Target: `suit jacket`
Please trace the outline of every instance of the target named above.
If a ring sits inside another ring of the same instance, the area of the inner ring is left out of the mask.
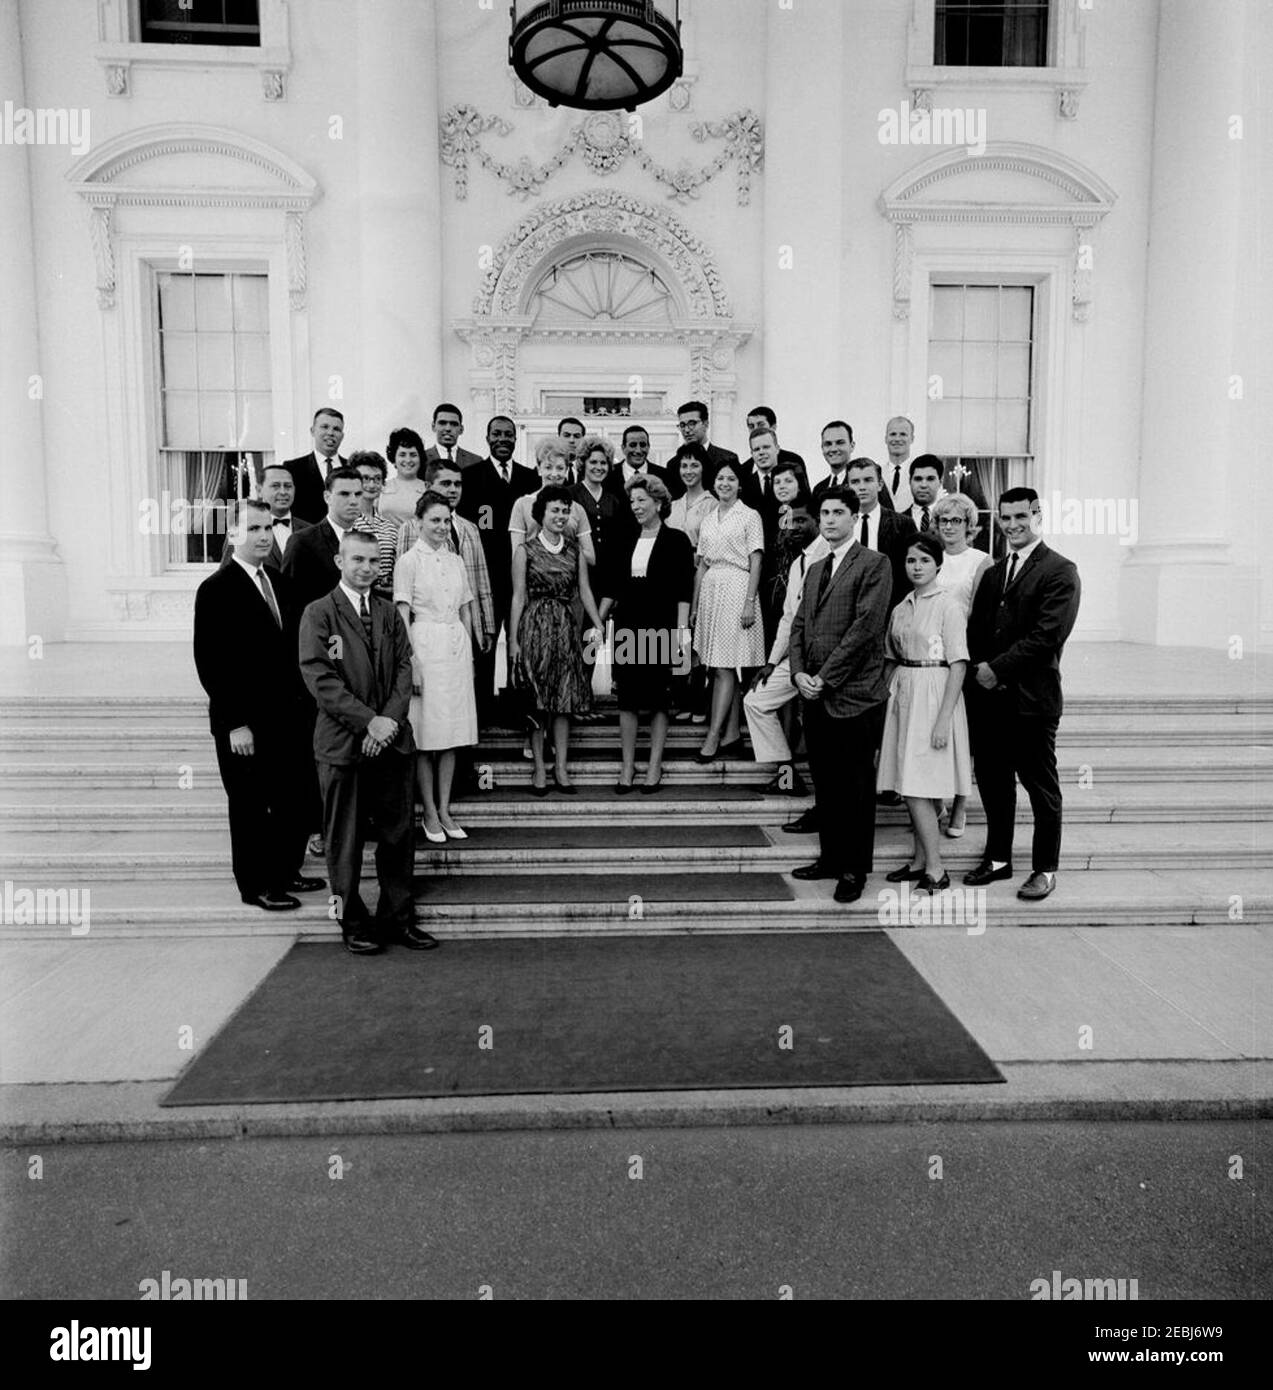
[[[340,539],[325,515],[320,522],[293,536],[284,555],[282,573],[291,583],[298,604],[302,609],[315,600],[329,593],[340,581],[340,572],[336,562]]]
[[[754,464],[750,457],[744,460],[735,453],[710,443],[706,447],[709,463],[710,479],[705,477],[704,486],[711,490],[710,483],[719,467],[728,462],[734,464],[740,471],[740,483],[746,483],[747,479],[754,475]]]
[[[622,458],[618,458],[602,486],[612,492],[622,500],[626,506],[627,502]],[[678,494],[674,487],[670,470],[653,464],[647,464],[645,472],[662,482],[669,490],[670,495],[675,498]],[[684,489],[677,478],[677,484],[683,493]]]
[[[457,445],[453,449],[455,462],[459,465],[462,471],[482,462],[482,456]],[[424,476],[428,464],[443,456],[436,446],[429,446],[425,451],[424,459],[420,471],[420,476]]]
[[[199,679],[209,698],[210,727],[215,736],[247,725],[257,735],[295,719],[304,694],[296,662],[298,608],[287,580],[274,573],[268,575],[282,617],[282,628],[276,623],[256,584],[233,560],[206,578],[197,590],[194,612],[194,658]]]
[[[318,523],[325,517],[327,509],[323,496],[326,479],[320,470],[313,451],[296,458],[284,461],[283,465],[292,473],[296,489],[292,509],[294,514],[312,525]],[[337,455],[336,465],[343,466],[349,461],[345,458]]]
[[[618,627],[633,625],[671,629],[676,626],[677,606],[681,603],[692,603],[695,571],[694,549],[687,534],[664,523],[657,533],[649,558],[644,582],[632,580],[631,561],[640,531],[624,539],[617,562],[609,569],[610,586],[604,589],[604,594],[615,601],[615,620]]]
[[[277,537],[273,537],[269,554],[263,563],[271,572],[271,578],[282,571],[283,554],[278,545]],[[229,563],[234,553],[235,547],[233,538],[228,536],[224,545],[221,563],[222,567]],[[307,529],[311,525],[293,514],[292,519],[292,531],[293,535]]]
[[[371,719],[379,714],[399,722],[396,738],[378,757],[411,753],[415,745],[407,716],[412,687],[411,646],[406,627],[392,602],[371,593],[368,598],[374,628],[370,648],[361,621],[342,590],[337,590],[308,605],[301,619],[299,637],[300,672],[318,710],[314,736],[315,760],[340,766],[362,762],[361,744]]]
[[[822,573],[833,562],[830,554],[807,568],[802,597],[792,622],[788,656],[792,677],[802,672],[823,677],[826,687],[821,698],[827,714],[841,719],[861,714],[888,698],[884,672],[884,638],[891,610],[892,575],[888,558],[855,543],[850,546],[824,593],[819,597]]]
[[[884,509],[882,501],[878,535],[880,552],[886,555],[892,567],[893,575],[892,601],[894,606],[904,598],[911,588],[905,572],[905,555],[910,542],[918,532],[914,524],[908,516],[890,509]]]
[[[493,592],[498,600],[503,593],[505,606],[511,590],[511,553],[508,536],[509,522],[514,502],[518,497],[539,491],[540,479],[536,471],[515,463],[511,464],[511,482],[505,484],[494,461],[488,457],[464,470],[462,491],[457,513],[478,527]]]
[[[997,561],[983,577],[976,591],[968,623],[969,663],[966,685],[979,701],[1015,697],[1019,713],[1059,719],[1063,708],[1059,659],[1078,615],[1081,587],[1076,565],[1040,541],[1019,571],[1010,589],[1005,593],[1004,586],[1010,554]],[[975,682],[976,665],[988,662],[1001,687],[987,692]]]

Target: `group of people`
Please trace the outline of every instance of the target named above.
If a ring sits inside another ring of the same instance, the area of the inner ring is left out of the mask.
[[[803,458],[779,446],[775,412],[761,405],[748,414],[748,459],[710,443],[708,407],[692,400],[677,412],[682,444],[663,467],[650,462],[650,434],[637,423],[624,429],[620,451],[570,417],[537,446],[534,470],[516,462],[517,422],[501,415],[488,422],[485,457],[461,449],[462,411],[446,402],[433,411],[431,447],[411,428],[394,429],[385,450],[340,455],[345,419],[332,407],[315,412],[311,453],[266,468],[215,573],[199,588],[194,643],[230,809],[233,868],[243,900],[274,912],[300,906],[295,894],[327,886],[301,872],[305,850],[326,856],[334,912],[350,951],[371,954],[393,938],[419,950],[438,944],[414,919],[410,888],[415,791],[429,841],[466,838],[451,809],[459,751],[476,744],[480,727],[525,720],[534,794],[575,794],[568,763],[572,721],[593,719],[595,656],[610,654],[620,726],[619,794],[636,790],[638,721],[650,718],[650,754],[640,792],[657,794],[670,721],[702,723],[701,764],[741,754],[744,716],[757,762],[777,765],[767,791],[804,792],[792,750],[803,726],[816,805],[790,828],[820,832],[820,857],[797,876],[837,878],[836,898],[854,901],[871,866],[877,786],[906,800],[916,834],[913,862],[897,874],[935,892],[950,885],[939,854],[944,802],[951,803],[945,834],[961,835],[973,761],[990,828],[985,861],[967,883],[1009,876],[1015,773],[1029,792],[1035,813],[1035,871],[1022,894],[1045,897],[1054,884],[1061,812],[1053,743],[1060,710],[1058,659],[1078,607],[1077,573],[1030,529],[1038,500],[1028,488],[1002,494],[997,515],[1010,554],[992,567],[981,522],[988,509],[971,476],[929,453],[912,457],[914,426],[902,416],[885,426],[886,464],[855,457],[852,427],[832,420],[819,437],[829,476],[811,488]],[[358,891],[367,825],[374,824],[381,900],[373,922]],[[502,632],[507,654],[506,690],[496,691],[496,653]],[[1009,726],[1031,751],[1003,752]],[[238,647],[242,630],[254,633],[253,664]]]

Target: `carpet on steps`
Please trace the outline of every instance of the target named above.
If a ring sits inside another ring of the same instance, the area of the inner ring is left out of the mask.
[[[652,869],[644,872],[583,874],[569,870],[559,873],[444,876],[425,874],[415,877],[415,901],[425,907],[486,904],[627,903],[635,896],[647,902],[728,902],[787,901],[795,899],[791,884],[779,873],[657,872]]]

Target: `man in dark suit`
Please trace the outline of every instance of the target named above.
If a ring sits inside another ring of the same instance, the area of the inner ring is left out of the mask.
[[[947,478],[944,460],[935,454],[922,454],[910,462],[909,471],[911,501],[908,513],[919,530],[931,529],[932,523],[932,509],[940,499],[955,491],[962,491],[974,504],[984,521],[989,510],[987,501],[971,471],[958,464],[949,479],[953,486],[949,489],[942,485]],[[973,543],[989,552],[989,527],[985,525]]]
[[[559,421],[557,428],[557,437],[563,441],[567,451],[568,469],[567,487],[583,481],[583,467],[580,455],[581,448],[586,432],[583,422],[575,417],[566,417]]]
[[[911,590],[905,569],[905,555],[910,539],[917,533],[914,524],[905,515],[884,508],[881,503],[882,481],[879,464],[871,458],[858,458],[850,461],[847,471],[848,488],[857,502],[854,520],[854,537],[865,547],[883,554],[890,561],[893,577],[891,604],[895,606]]]
[[[818,861],[792,871],[800,879],[836,878],[835,901],[850,903],[860,898],[873,864],[875,816],[875,756],[882,734],[887,695],[884,673],[884,637],[891,606],[892,574],[886,557],[861,547],[853,537],[851,497],[841,490],[824,494],[820,509],[821,533],[831,551],[807,569],[802,597],[792,622],[789,655],[792,679],[801,697],[810,767],[813,776],[820,849]]]
[[[301,905],[290,893],[323,889],[324,880],[300,876],[307,832],[305,794],[309,755],[304,740],[304,693],[296,667],[297,613],[287,581],[264,565],[272,545],[269,508],[262,500],[250,499],[242,503],[231,560],[202,582],[196,594],[194,617],[194,657],[199,678],[209,697],[209,715],[221,777],[228,799],[233,874],[243,901],[267,911],[290,910]]]
[[[494,416],[487,425],[488,458],[464,470],[462,496],[456,512],[478,527],[489,577],[494,610],[494,630],[489,651],[475,656],[475,691],[480,723],[489,724],[494,716],[495,697],[494,686],[496,651],[500,629],[507,631],[512,595],[511,552],[509,540],[509,523],[514,501],[520,496],[539,491],[539,474],[512,461],[517,439],[517,424],[507,416]]]
[[[704,448],[708,456],[711,476],[704,478],[703,485],[710,490],[716,470],[726,462],[731,462],[739,469],[740,487],[740,497],[753,473],[751,459],[740,460],[737,454],[708,442],[708,407],[700,401],[688,401],[678,408],[678,427],[681,433],[682,443],[698,443]]]
[[[769,426],[763,424],[750,433],[749,442],[753,471],[740,490],[740,499],[760,514],[764,532],[766,552],[772,547],[778,529],[780,504],[774,494],[772,476],[779,459],[777,436]]]
[[[1040,509],[1036,491],[1018,486],[999,496],[997,518],[1009,551],[981,578],[968,623],[969,667],[965,686],[975,775],[987,821],[987,840],[982,862],[963,879],[975,887],[1011,877],[1017,777],[1029,796],[1034,820],[1031,873],[1017,895],[1031,901],[1047,897],[1055,888],[1062,830],[1062,798],[1055,753],[1056,735],[1063,706],[1059,659],[1078,615],[1081,587],[1075,564],[1048,547],[1038,536]]]
[[[753,430],[766,426],[773,432],[776,442],[778,438],[776,413],[769,406],[759,405],[747,413],[746,420],[749,437]],[[807,470],[803,457],[793,451],[778,446],[776,462],[794,464],[798,467],[807,487]]]
[[[412,880],[414,858],[413,805],[415,746],[407,716],[412,687],[411,647],[406,628],[393,604],[371,592],[379,564],[375,536],[348,530],[339,545],[339,586],[305,608],[299,635],[300,671],[319,711],[314,733],[314,752],[323,798],[324,829],[332,891],[346,949],[356,955],[377,954],[390,939],[417,950],[436,947],[436,939],[415,925]],[[377,833],[376,870],[380,891],[374,925],[359,890],[367,817],[374,818]]]
[[[432,419],[432,429],[435,436],[435,444],[426,450],[420,472],[422,477],[429,463],[442,459],[458,463],[462,470],[481,462],[481,456],[459,446],[458,440],[464,429],[462,413],[457,405],[447,402],[436,405]]]
[[[282,573],[290,582],[302,609],[311,602],[331,592],[341,577],[336,558],[341,538],[350,529],[360,529],[362,481],[357,469],[343,465],[332,472],[326,483],[323,494],[325,514],[315,525],[293,535],[283,558]]]
[[[271,546],[264,563],[273,576],[281,573],[283,557],[292,534],[305,530],[309,524],[292,514],[295,487],[291,470],[281,463],[265,465],[258,498],[270,509]],[[234,533],[227,537],[222,558],[222,567],[231,562],[236,547],[236,537]]]
[[[683,494],[684,486],[677,477],[674,485],[669,470],[649,463],[650,441],[648,431],[640,425],[630,425],[623,431],[622,442],[623,458],[615,463],[604,485],[609,490],[621,497],[625,496],[626,483],[638,473],[657,478],[666,486],[673,498]]]
[[[811,497],[816,511],[822,498],[828,491],[848,490],[847,472],[854,446],[853,430],[847,422],[842,420],[832,420],[823,427],[820,437],[820,446],[824,461],[830,470],[830,475],[817,483],[812,489]]]
[[[292,474],[296,486],[293,513],[311,525],[320,521],[324,515],[323,491],[327,477],[334,468],[344,466],[348,461],[339,456],[339,446],[344,434],[344,416],[339,410],[325,406],[316,412],[309,430],[315,446],[312,452],[287,461],[283,464]]]

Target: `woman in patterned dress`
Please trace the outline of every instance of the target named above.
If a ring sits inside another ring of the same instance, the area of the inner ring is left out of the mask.
[[[572,606],[579,600],[595,631],[603,626],[588,582],[587,561],[580,544],[566,533],[573,501],[569,489],[549,484],[534,496],[532,516],[537,528],[533,538],[522,543],[512,558],[513,592],[509,628],[514,635],[509,648],[510,671],[533,703],[531,746],[534,763],[532,787],[539,796],[548,792],[544,750],[545,724],[551,719],[555,761],[553,776],[559,791],[574,795],[578,790],[569,779],[567,764],[571,716],[588,712],[592,706],[591,678]]]
[[[938,575],[943,563],[942,543],[929,531],[910,538],[904,565],[913,590],[893,609],[885,645],[885,672],[889,693],[877,782],[880,790],[896,789],[907,801],[916,840],[914,859],[922,861],[887,874],[889,882],[916,881],[919,891],[938,892],[951,886],[942,863],[938,819],[944,799],[971,791],[971,755],[962,691],[968,656],[965,619],[959,601],[939,586]]]
[[[739,501],[740,475],[737,466],[727,462],[717,469],[713,486],[718,501],[703,519],[697,550],[698,564],[691,615],[695,650],[714,675],[710,722],[704,744],[695,759],[706,764],[742,752],[739,672],[763,665],[765,654],[757,600],[764,547],[763,525],[759,513]]]
[[[442,494],[427,492],[422,499],[420,535],[410,550],[397,561],[394,578],[394,599],[410,633],[413,653],[413,695],[408,711],[418,752],[417,771],[424,811],[425,837],[434,842],[468,838],[451,816],[450,803],[457,748],[478,742],[472,655],[473,598],[464,563],[449,547],[450,504]]]

